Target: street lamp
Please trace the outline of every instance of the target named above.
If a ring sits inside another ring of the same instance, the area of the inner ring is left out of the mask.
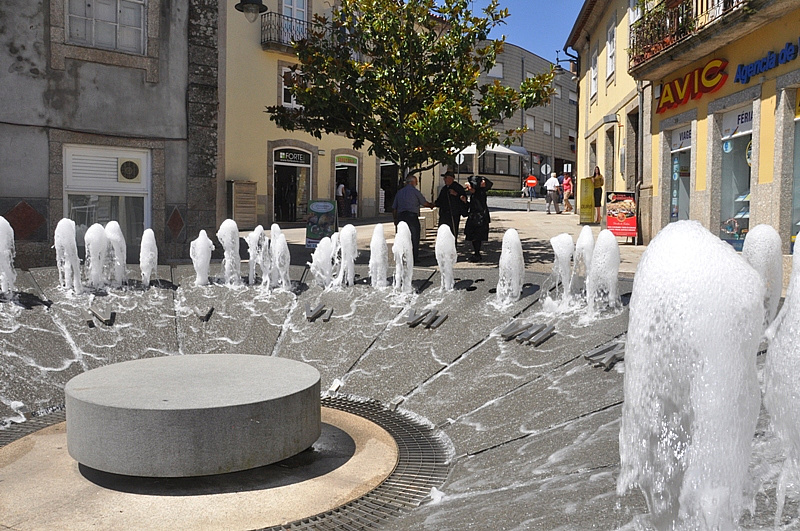
[[[265,12],[269,9],[263,4],[262,0],[239,0],[241,1],[234,6],[236,10],[243,13],[248,22],[252,23],[256,20],[258,15]]]

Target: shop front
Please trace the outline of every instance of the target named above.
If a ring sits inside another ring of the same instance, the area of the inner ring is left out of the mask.
[[[692,146],[691,125],[686,126],[673,130],[671,134],[671,143],[670,158],[671,162],[670,189],[670,222],[690,219],[690,211],[691,182],[690,175]]]
[[[275,222],[295,222],[299,220],[303,220],[307,217],[312,175],[311,153],[302,150],[291,148],[280,148],[273,151],[273,205]]]

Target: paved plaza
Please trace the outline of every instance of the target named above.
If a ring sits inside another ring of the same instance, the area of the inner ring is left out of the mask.
[[[393,448],[379,426],[351,428],[333,412],[323,409],[323,436],[305,458],[250,478],[239,486],[229,478],[203,479],[201,490],[190,482],[170,486],[103,480],[65,456],[59,422],[24,437],[13,435],[28,423],[60,414],[66,381],[89,369],[131,359],[181,354],[234,353],[285,357],[310,364],[320,372],[323,395],[354,404],[368,403],[424,429],[444,454],[444,475],[432,487],[427,482],[415,502],[387,517],[371,518],[362,504],[351,528],[426,529],[628,529],[647,508],[638,490],[619,497],[615,491],[619,465],[618,437],[623,396],[624,361],[607,370],[590,364],[583,356],[600,346],[625,340],[633,275],[643,248],[621,243],[622,263],[619,280],[623,306],[590,318],[584,308],[557,309],[543,301],[552,284],[550,236],[581,231],[575,215],[547,215],[522,203],[523,210],[494,210],[486,262],[478,264],[458,263],[455,290],[442,292],[432,253],[434,231],[423,243],[422,264],[414,270],[414,293],[405,295],[368,286],[368,245],[374,223],[358,225],[359,252],[356,285],[326,291],[314,285],[303,264],[300,228],[285,229],[293,253],[291,277],[296,286],[294,293],[252,287],[194,286],[192,265],[159,266],[156,284],[146,291],[132,281],[130,289],[75,296],[60,289],[55,267],[19,272],[17,303],[0,302],[0,419],[14,420],[0,436],[0,528],[41,529],[55,525],[100,529],[160,527],[149,517],[169,518],[169,528],[233,529],[267,528],[329,511],[364,495],[364,489],[348,482],[374,487],[386,477],[385,466],[405,450]],[[522,297],[510,305],[496,304],[497,264],[503,230],[518,229],[525,253],[526,270]],[[538,346],[502,336],[512,323],[554,324],[555,333]],[[746,527],[771,526],[775,484],[762,487],[755,517],[746,520]],[[408,313],[434,310],[448,318],[437,328],[408,326]],[[363,455],[354,478],[320,484],[354,457],[378,447],[378,455]],[[306,319],[306,304],[333,310],[329,321]],[[114,312],[114,324],[86,323],[88,306],[107,316]],[[324,529],[335,511],[304,527]],[[797,517],[797,505],[787,504],[785,519]],[[279,496],[278,491],[287,486],[309,489]],[[292,513],[268,511],[292,503]],[[79,489],[80,497],[65,491],[64,484]],[[394,235],[390,221],[385,220],[388,240]],[[212,264],[211,276],[220,276],[219,263]],[[137,279],[138,269],[129,265],[129,278]]]

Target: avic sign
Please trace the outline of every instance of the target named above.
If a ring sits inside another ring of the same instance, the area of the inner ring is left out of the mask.
[[[728,75],[724,70],[728,63],[725,59],[712,59],[707,64],[688,73],[682,78],[677,78],[663,85],[657,108],[657,113],[661,113],[687,103],[691,99],[699,99],[703,94],[716,92],[726,83]]]

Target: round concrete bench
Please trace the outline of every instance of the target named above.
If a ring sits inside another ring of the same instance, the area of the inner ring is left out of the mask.
[[[97,368],[72,378],[65,387],[68,453],[81,464],[98,470],[123,475],[153,477],[183,477],[219,474],[255,468],[282,460],[309,448],[320,436],[320,375],[316,369],[304,363],[275,357],[229,354],[205,354],[140,359]]]

